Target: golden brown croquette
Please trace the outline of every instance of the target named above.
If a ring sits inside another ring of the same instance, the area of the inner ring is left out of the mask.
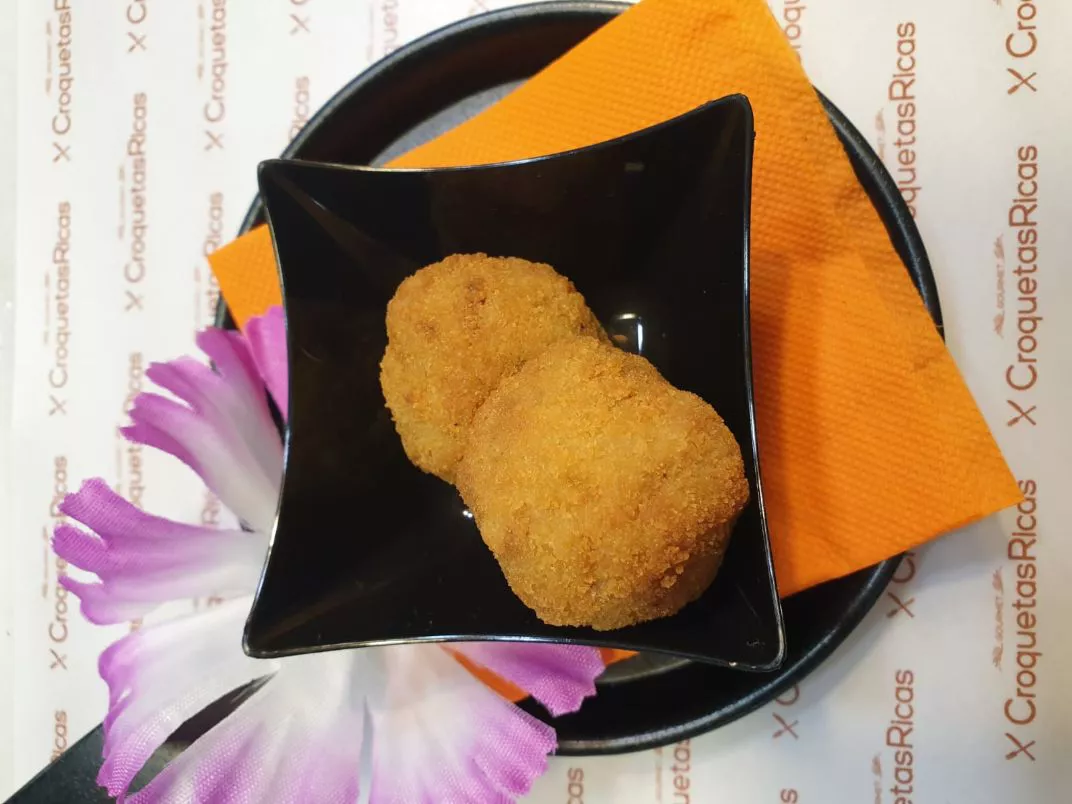
[[[698,396],[672,387],[648,361],[592,338],[572,338],[555,343],[501,382],[476,413],[463,459],[454,480],[514,592],[547,623],[613,629],[672,614],[702,594],[716,575],[734,521],[749,499],[749,491],[739,445],[718,414]]]
[[[519,369],[524,362],[560,339],[582,335],[605,338],[602,328],[573,284],[548,265],[515,258],[501,258],[474,254],[454,255],[422,269],[402,282],[388,305],[386,317],[388,344],[381,363],[381,387],[406,453],[416,466],[450,482],[462,454],[474,413],[501,380]]]

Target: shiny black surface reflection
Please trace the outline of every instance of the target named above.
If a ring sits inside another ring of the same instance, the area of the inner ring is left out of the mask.
[[[263,656],[396,641],[468,638],[519,638],[581,642],[676,653],[707,661],[760,669],[775,667],[783,655],[783,636],[760,497],[753,427],[747,308],[747,237],[753,128],[750,107],[742,96],[732,96],[646,131],[586,149],[519,163],[453,170],[383,171],[290,161],[268,161],[260,167],[260,185],[281,266],[288,326],[291,390],[287,464],[274,543],[245,637],[249,653]],[[722,571],[703,598],[674,617],[608,633],[544,625],[513,595],[453,488],[413,467],[405,457],[380,391],[377,366],[385,345],[384,307],[403,277],[452,253],[476,251],[547,262],[572,279],[622,348],[644,353],[674,385],[700,394],[718,410],[739,439],[755,494],[737,526]]]

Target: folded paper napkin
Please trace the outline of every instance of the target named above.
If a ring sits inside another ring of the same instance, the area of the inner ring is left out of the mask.
[[[489,110],[393,162],[397,167],[438,167],[515,160],[581,147],[644,128],[731,93],[744,93],[754,106],[756,137],[751,237],[753,350],[762,474],[779,589],[784,596],[865,567],[1019,501],[1018,487],[856,176],[796,56],[762,0],[642,0]],[[225,298],[239,323],[281,301],[270,236],[263,226],[215,253],[210,259]]]

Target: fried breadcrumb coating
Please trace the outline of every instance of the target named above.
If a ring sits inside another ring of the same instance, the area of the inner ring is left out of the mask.
[[[739,445],[718,414],[701,398],[671,386],[648,361],[591,338],[571,338],[552,345],[498,385],[477,412],[455,482],[516,595],[548,624],[614,629],[674,613],[702,594],[716,575],[733,523],[750,496]]]
[[[606,339],[603,330],[572,283],[549,266],[520,259],[457,254],[422,269],[402,282],[388,306],[386,321],[389,342],[381,363],[381,387],[406,453],[416,466],[451,483],[465,445],[474,413],[503,378],[517,371],[523,363],[560,339],[582,335]]]

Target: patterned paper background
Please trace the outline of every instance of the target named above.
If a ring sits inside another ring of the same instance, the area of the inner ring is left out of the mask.
[[[814,82],[850,116],[880,154],[915,212],[937,274],[950,344],[1027,496],[1019,509],[955,534],[909,557],[867,621],[823,668],[761,711],[716,733],[655,751],[613,758],[555,760],[531,800],[572,804],[734,802],[917,804],[923,802],[1060,802],[1069,800],[1072,654],[1066,620],[1072,613],[1072,545],[1064,536],[1072,508],[1063,469],[1072,465],[1072,437],[1067,400],[1072,387],[1072,325],[1060,316],[1072,299],[1072,158],[1069,154],[1072,6],[1045,0],[769,0]],[[97,652],[123,630],[89,627],[55,581],[66,568],[47,552],[46,537],[60,518],[54,503],[87,475],[101,474],[145,508],[197,522],[223,516],[189,473],[168,459],[124,445],[115,433],[150,361],[183,353],[212,314],[216,291],[203,256],[233,235],[255,191],[255,163],[278,153],[314,110],[354,74],[404,42],[457,18],[511,3],[475,0],[20,0],[0,18],[0,147],[0,243],[0,260],[1,500],[4,558],[0,602],[5,648],[0,669],[0,795],[11,792],[101,719],[106,695],[95,669]]]

